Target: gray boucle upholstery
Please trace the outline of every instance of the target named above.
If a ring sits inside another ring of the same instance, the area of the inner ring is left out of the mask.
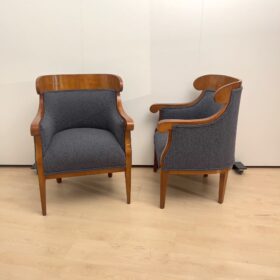
[[[52,140],[53,136],[57,133],[64,130],[74,128],[97,128],[107,130],[113,134],[120,146],[124,149],[124,121],[118,113],[116,107],[116,96],[115,92],[106,90],[74,90],[72,91],[56,91],[44,93],[44,116],[40,126],[41,131],[43,148],[43,153],[44,155]]]
[[[55,173],[80,171],[120,167],[125,167],[125,154],[123,150],[112,133],[106,130],[91,128],[76,128],[72,129],[68,129],[58,132],[53,136],[50,144],[45,152],[43,159],[44,169],[46,175]]]
[[[171,146],[164,160],[162,170],[209,170],[231,168],[234,162],[235,142],[240,98],[242,89],[237,89],[232,91],[231,99],[226,111],[219,119],[212,123],[204,125],[178,125],[172,129],[172,139]],[[176,109],[169,110],[164,109],[165,113],[161,113],[161,117],[170,118],[183,118],[183,115],[186,119],[195,118],[207,117],[210,111],[214,114],[216,110],[213,106],[212,102],[208,99],[211,109],[207,110],[207,104],[199,109],[205,108],[203,112],[198,112],[199,104],[193,111],[196,117],[191,117],[190,108],[180,109],[175,113]],[[155,133],[155,148],[158,161],[167,140],[167,134]],[[201,105],[206,101],[200,101]],[[207,94],[204,98],[210,95]]]

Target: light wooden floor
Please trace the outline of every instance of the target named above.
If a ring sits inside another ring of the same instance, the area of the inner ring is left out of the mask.
[[[48,217],[41,217],[37,179],[32,170],[25,168],[0,168],[0,280],[35,279],[76,279],[115,279],[158,279],[163,280],[192,279],[255,279],[280,279],[280,169],[248,169],[244,175],[230,174],[224,204],[220,205],[216,202],[218,190],[218,175],[210,175],[207,179],[200,176],[171,176],[165,210],[159,209],[159,174],[154,174],[150,168],[134,168],[132,174],[133,180],[132,205],[126,205],[125,197],[124,174],[116,174],[110,179],[105,175],[100,175],[65,179],[61,185],[54,180],[47,181],[47,197]]]

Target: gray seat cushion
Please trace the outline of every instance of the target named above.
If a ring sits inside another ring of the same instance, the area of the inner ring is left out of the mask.
[[[156,132],[154,138],[155,149],[157,161],[159,167],[160,162],[160,158],[163,151],[167,142],[168,138],[168,134],[167,132],[165,133]]]
[[[61,131],[54,135],[48,148],[45,153],[43,160],[45,173],[46,175],[56,173],[66,172],[83,171],[97,169],[115,168],[120,167],[125,167],[125,154],[119,143],[111,132],[107,130],[92,128],[75,128]]]

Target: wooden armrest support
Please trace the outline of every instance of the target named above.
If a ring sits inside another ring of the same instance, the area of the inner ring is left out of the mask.
[[[38,112],[33,121],[32,122],[30,132],[31,130],[31,135],[34,136],[40,135],[40,128],[41,116],[41,112],[38,111]]]
[[[122,105],[121,99],[119,93],[117,96],[117,109],[121,117],[122,117],[126,124],[126,129],[129,130],[133,130],[134,128],[134,123],[131,117],[129,116],[128,115],[124,110],[123,106]]]
[[[158,103],[160,104],[154,104],[150,106],[150,111],[153,113],[155,113],[159,111],[164,108],[179,108],[190,107],[196,104],[197,103],[204,97],[205,93],[203,90],[202,93],[194,100],[190,102],[184,103],[177,103],[171,104],[173,103],[168,104],[164,104]]]
[[[34,119],[31,124],[30,131],[32,136],[36,136],[40,135],[40,123],[42,119],[43,115],[43,98],[44,97],[40,96],[40,99],[38,111]]]
[[[182,119],[167,119],[159,121],[157,127],[157,131],[162,132],[166,132],[172,130],[173,126],[180,125],[186,125],[190,126],[195,125],[199,125],[208,124],[213,122],[219,118],[224,112],[226,108],[226,106],[223,106],[218,112],[211,116],[206,118],[198,119],[190,119],[186,120]]]

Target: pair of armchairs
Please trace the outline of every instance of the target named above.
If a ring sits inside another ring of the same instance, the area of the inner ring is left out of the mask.
[[[131,139],[131,132],[134,127],[133,121],[125,112],[122,106],[120,96],[123,86],[121,78],[115,75],[97,74],[85,75],[53,75],[39,77],[36,81],[36,88],[40,98],[38,112],[31,126],[31,133],[34,137],[37,170],[39,181],[42,214],[46,216],[46,179],[56,179],[60,184],[63,177],[80,176],[107,173],[110,178],[114,172],[125,172],[127,203],[131,202],[131,166],[132,162]],[[234,161],[234,153],[236,129],[241,87],[241,81],[235,78],[219,75],[206,75],[195,80],[194,87],[202,92],[196,100],[190,103],[180,104],[153,104],[150,109],[153,113],[160,112],[158,125],[155,134],[155,154],[154,171],[161,167],[160,200],[160,207],[164,209],[168,174],[206,174],[220,173],[219,203],[223,201],[228,172]]]

